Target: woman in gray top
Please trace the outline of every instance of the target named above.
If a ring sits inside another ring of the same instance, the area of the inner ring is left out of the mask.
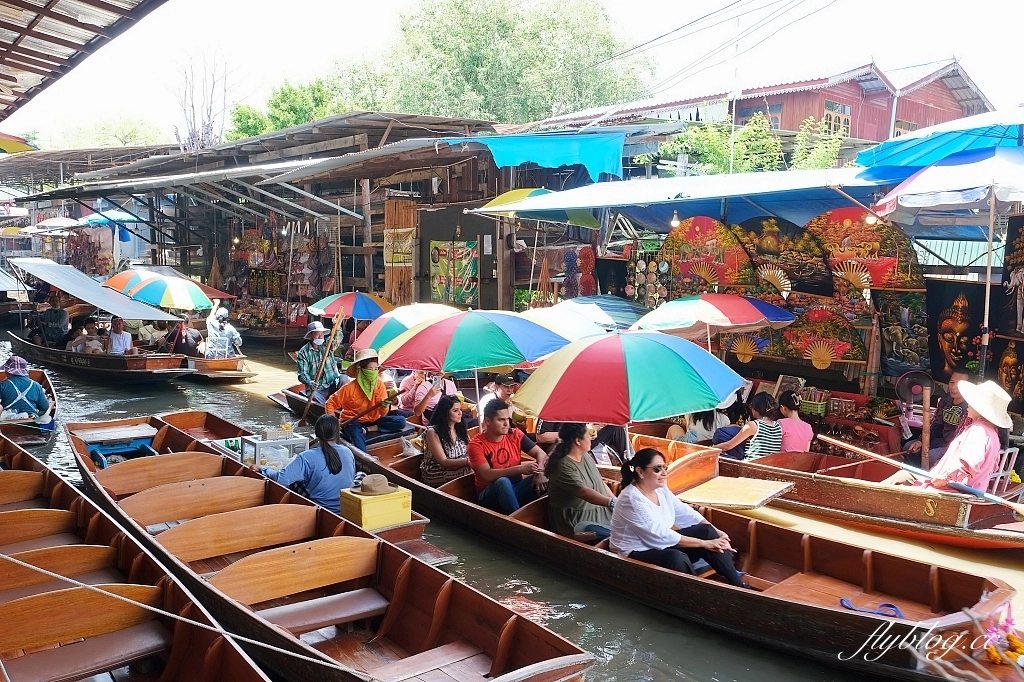
[[[594,532],[598,541],[608,537],[615,498],[601,477],[594,459],[590,454],[592,435],[587,425],[576,423],[564,423],[558,431],[559,440],[548,460],[545,471],[548,478],[549,522],[553,531],[567,537],[574,537],[577,533]]]

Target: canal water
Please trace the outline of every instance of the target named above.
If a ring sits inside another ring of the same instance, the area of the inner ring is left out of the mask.
[[[860,677],[821,664],[764,650],[739,638],[698,627],[545,567],[542,562],[520,555],[442,522],[431,522],[426,533],[428,540],[458,556],[458,561],[443,568],[452,575],[538,621],[597,656],[597,663],[587,679],[630,682],[676,680],[703,682],[797,681],[802,682],[852,682]],[[180,380],[161,386],[98,385],[65,373],[51,372],[60,405],[59,422],[124,418],[182,409],[207,410],[255,430],[278,425],[289,415],[262,395],[285,386],[247,385],[247,390]],[[74,482],[80,480],[63,429],[50,445],[36,454]],[[246,347],[249,357],[267,367],[293,373],[295,364],[277,347]],[[11,351],[5,342],[0,350],[3,359]]]

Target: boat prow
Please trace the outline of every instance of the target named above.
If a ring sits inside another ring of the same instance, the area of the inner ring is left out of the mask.
[[[250,370],[246,361],[246,356],[240,355],[234,357],[213,359],[207,358],[187,358],[187,366],[195,372],[187,377],[211,381],[228,382],[239,382],[259,375]]]

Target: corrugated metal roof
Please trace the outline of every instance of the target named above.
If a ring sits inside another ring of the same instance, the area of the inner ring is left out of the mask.
[[[140,19],[163,4],[167,0],[62,0],[58,2],[38,0],[0,0],[0,88],[0,120],[4,120],[102,46],[132,26]]]

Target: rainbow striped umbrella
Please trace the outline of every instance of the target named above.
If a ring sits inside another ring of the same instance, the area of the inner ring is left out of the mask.
[[[191,280],[178,277],[167,277],[160,274],[153,278],[141,282],[128,291],[127,295],[136,300],[153,306],[186,310],[212,309],[212,302],[202,290]]]
[[[122,293],[126,293],[142,282],[159,277],[158,273],[150,271],[136,270],[127,270],[116,274],[103,282],[103,286],[113,289]]]
[[[634,421],[651,421],[714,408],[738,389],[744,383],[741,377],[716,357],[687,340],[657,332],[629,331],[580,339],[549,356],[511,400],[514,404],[528,414],[550,421],[587,422],[621,425]]]
[[[508,311],[468,311],[420,324],[399,335],[379,350],[381,364],[390,367],[446,373],[473,370],[532,362],[569,344],[567,339],[534,322]]]
[[[731,294],[704,293],[699,295],[677,298],[664,304],[640,318],[630,329],[659,331],[689,339],[701,339],[720,332],[731,332],[736,333],[755,330],[768,326],[777,329],[787,326],[795,320],[795,316],[788,311],[758,299]]]
[[[459,313],[459,309],[441,304],[421,303],[415,303],[410,305],[401,306],[383,314],[372,322],[357,338],[351,346],[357,350],[371,348],[379,352],[384,345],[412,327],[425,322],[435,320]]]
[[[313,314],[333,318],[341,309],[343,318],[354,318],[358,320],[375,320],[383,314],[394,309],[393,305],[387,301],[375,295],[354,291],[331,295],[308,306],[308,310]]]

